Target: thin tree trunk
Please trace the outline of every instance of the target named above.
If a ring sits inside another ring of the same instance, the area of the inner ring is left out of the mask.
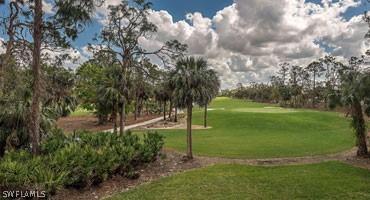
[[[192,107],[193,109],[192,103],[189,103],[187,109],[187,155],[188,159],[193,159],[192,146]]]
[[[33,37],[34,43],[33,52],[32,71],[33,75],[32,100],[31,110],[30,129],[31,136],[32,152],[35,156],[39,153],[40,133],[40,106],[41,84],[41,54],[42,32],[42,0],[35,0],[35,11],[33,29]]]
[[[125,90],[127,86],[128,77],[127,79],[127,72],[130,64],[130,60],[129,56],[130,54],[130,50],[126,49],[123,51],[124,58],[121,65],[123,78],[121,85],[122,94],[121,101],[120,120],[120,135],[124,134],[125,132],[125,126],[126,114],[125,108],[126,104],[125,95],[124,89]]]
[[[178,109],[176,105],[175,110],[175,115],[174,122],[178,122]]]
[[[208,105],[206,104],[204,108],[204,128],[207,128],[207,113]]]
[[[141,98],[139,102],[140,102],[138,108],[138,117],[140,118],[142,116],[143,104],[143,99]]]
[[[113,115],[112,117],[114,125],[114,134],[117,134],[118,129],[117,126],[117,112],[118,108],[117,110],[117,105],[116,101],[113,101],[113,108],[112,115]]]
[[[163,104],[163,119],[166,120],[166,101],[164,101]]]
[[[136,96],[135,105],[134,118],[135,122],[137,120],[138,114],[138,99]]]
[[[148,116],[149,114],[149,106],[147,101],[146,103],[146,112]]]
[[[120,135],[124,134],[125,128],[125,101],[123,96],[122,99],[120,114]]]
[[[169,114],[169,118],[171,122],[172,114],[173,104],[172,103],[172,99],[170,99],[170,103]]]
[[[353,124],[356,131],[357,144],[358,148],[357,152],[357,156],[367,156],[368,154],[368,150],[366,140],[366,127],[361,104],[359,101],[355,100],[352,109],[353,115],[352,113],[353,120]]]
[[[316,91],[315,93],[316,87],[316,74],[314,71],[314,75],[313,79],[314,77],[313,84],[313,92],[312,105],[313,109],[315,107],[315,103]]]

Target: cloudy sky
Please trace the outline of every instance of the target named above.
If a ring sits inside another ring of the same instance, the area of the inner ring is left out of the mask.
[[[321,57],[329,53],[342,58],[360,55],[367,49],[368,45],[363,38],[369,27],[362,21],[363,12],[370,8],[366,0],[233,0],[153,0],[153,9],[150,15],[150,20],[158,26],[158,33],[149,39],[142,39],[141,44],[146,47],[153,48],[165,41],[176,39],[189,45],[189,54],[206,57],[213,68],[218,72],[221,77],[223,88],[235,87],[236,83],[248,83],[252,81],[263,82],[268,80],[269,76],[275,72],[279,63],[288,62],[304,66],[313,60]],[[87,44],[92,42],[94,35],[99,32],[105,21],[108,4],[117,4],[121,0],[106,0],[106,7],[99,8],[94,21],[74,44],[75,54],[80,56],[81,62],[89,58],[89,54],[86,50]],[[52,12],[52,6],[46,6],[48,12]],[[4,8],[0,8],[0,13],[4,12]]]

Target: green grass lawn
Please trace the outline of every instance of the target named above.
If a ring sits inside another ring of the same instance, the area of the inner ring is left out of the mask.
[[[349,149],[354,146],[354,136],[348,120],[334,112],[321,112],[301,109],[297,110],[291,109],[285,109],[270,105],[226,98],[217,98],[210,107],[208,124],[213,128],[206,130],[195,130],[193,133],[193,150],[196,155],[213,156],[235,158],[261,158],[284,157],[303,156],[325,154],[343,151]],[[186,147],[186,130],[160,130],[159,132],[165,135],[166,139],[166,147],[175,149],[181,151],[185,151]],[[194,124],[202,125],[203,121],[203,111],[195,109],[194,114]]]
[[[70,116],[79,117],[93,115],[94,112],[92,111],[90,111],[80,107],[76,107],[78,108],[72,113],[71,114]]]
[[[201,200],[208,199],[307,199],[339,199],[343,200],[358,199],[370,199],[370,171],[357,168],[344,164],[336,162],[327,162],[318,164],[295,166],[265,167],[259,167],[236,165],[218,165],[202,169],[194,170],[158,180],[152,183],[144,185],[125,193],[115,196],[110,200],[142,199],[140,200],[151,199],[165,200],[176,199],[197,199]]]

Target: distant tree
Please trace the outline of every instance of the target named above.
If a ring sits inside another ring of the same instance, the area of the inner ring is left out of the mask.
[[[317,82],[317,78],[321,77],[324,71],[323,63],[322,63],[318,61],[312,61],[306,68],[306,70],[311,73],[313,81],[312,79],[312,107],[315,107],[316,103],[317,94],[316,87]]]
[[[98,94],[98,103],[101,103],[103,108],[107,108],[106,114],[105,112],[106,115],[111,114],[111,118],[113,122],[114,126],[113,129],[116,134],[118,129],[117,116],[119,106],[118,103],[121,98],[122,98],[119,89],[120,80],[122,79],[122,75],[120,72],[120,67],[116,65],[112,65],[114,66],[107,67],[105,71],[105,76],[103,80],[102,79],[102,83],[99,87]]]
[[[44,94],[42,100],[44,107],[53,110],[55,115],[53,117],[55,120],[61,117],[65,117],[75,110],[77,106],[77,99],[74,93],[75,81],[75,73],[71,69],[67,69],[63,67],[56,66],[52,66],[44,65],[43,68],[43,74],[44,80],[43,78],[44,86]]]
[[[208,69],[204,75],[205,83],[205,85],[203,85],[204,89],[204,91],[202,95],[201,94],[200,105],[204,107],[204,127],[207,128],[207,124],[208,104],[210,104],[213,99],[218,95],[220,87],[220,81],[215,71]]]
[[[293,101],[293,107],[297,107],[298,102],[298,98],[302,93],[302,87],[301,82],[302,84],[301,76],[303,69],[299,66],[298,66],[295,65],[290,68],[290,76],[289,83],[291,91],[291,93]]]
[[[134,99],[135,97],[134,114],[135,120],[139,117],[140,117],[144,106],[144,102],[150,100],[150,99],[154,94],[154,88],[157,82],[159,82],[159,74],[161,73],[157,65],[152,64],[149,59],[145,59],[135,64],[139,65],[135,67],[133,71],[133,81]]]
[[[171,92],[168,88],[168,86],[167,81],[160,82],[162,83],[158,85],[155,91],[155,96],[157,101],[161,103],[162,103],[163,107],[163,120],[166,120],[166,112],[167,102],[170,100],[171,96]]]
[[[280,69],[277,74],[280,76],[281,80],[281,84],[284,85],[285,85],[288,79],[289,74],[290,64],[286,62],[279,64],[280,68]]]
[[[335,89],[337,89],[340,84],[340,81],[339,70],[344,67],[342,63],[337,61],[335,57],[328,55],[320,59],[320,61],[323,65],[325,68],[325,80],[324,97],[325,105],[328,106],[328,98],[330,94],[332,94]]]
[[[81,65],[76,69],[76,94],[79,100],[80,105],[84,108],[88,110],[94,111],[96,110],[96,106],[98,93],[97,89],[103,84],[103,80],[105,75],[105,66],[102,65],[96,62],[91,61],[87,61]]]

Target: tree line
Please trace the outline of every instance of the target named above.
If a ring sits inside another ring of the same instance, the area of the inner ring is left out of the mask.
[[[368,155],[366,139],[366,124],[364,114],[370,116],[370,69],[367,62],[368,55],[350,58],[347,63],[343,63],[333,56],[328,55],[324,57],[314,61],[304,67],[287,63],[280,64],[280,68],[275,75],[271,76],[269,83],[252,83],[246,86],[239,83],[237,89],[226,90],[222,91],[222,95],[242,99],[249,99],[260,102],[277,103],[284,107],[303,108],[321,108],[329,110],[338,107],[346,108],[347,115],[352,116],[352,125],[355,130],[357,139],[357,144],[359,148],[357,153],[360,157]]]
[[[327,108],[329,107],[328,97],[340,86],[340,74],[343,70],[345,66],[342,62],[338,61],[335,57],[328,55],[325,57],[312,62],[304,67],[287,63],[283,63],[279,65],[279,69],[276,74],[270,77],[270,81],[267,83],[251,83],[248,87],[238,83],[237,89],[229,91],[224,91],[225,94],[234,96],[238,98],[245,98],[252,99],[257,101],[279,103],[283,106],[296,107],[311,107],[313,108],[319,106]],[[354,57],[353,59],[358,59]]]

